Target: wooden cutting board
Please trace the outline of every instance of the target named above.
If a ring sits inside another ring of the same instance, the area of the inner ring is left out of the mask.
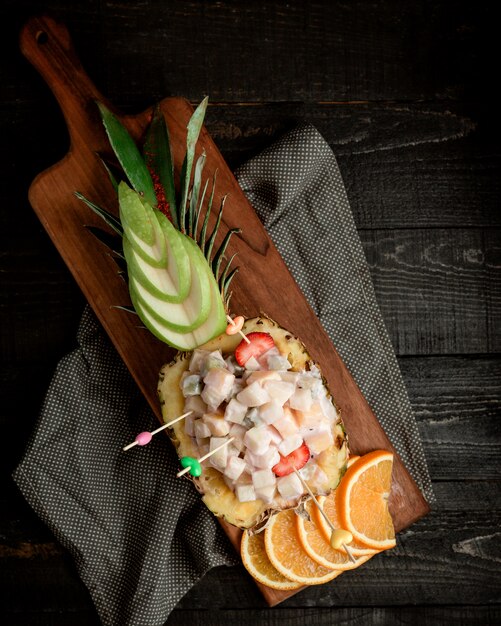
[[[74,51],[66,27],[46,17],[31,19],[23,28],[20,38],[21,51],[41,74],[59,102],[69,130],[71,145],[68,154],[58,163],[36,177],[29,190],[29,199],[38,216],[156,415],[161,419],[156,393],[157,378],[161,365],[172,357],[172,351],[144,329],[137,326],[137,317],[114,307],[130,304],[126,285],[117,275],[117,266],[104,247],[84,226],[91,225],[102,228],[102,223],[73,193],[78,191],[113,212],[117,212],[116,196],[97,155],[111,153],[94,101],[102,101],[112,108],[86,75]],[[429,512],[429,507],[395,451],[312,310],[309,306],[211,138],[204,127],[200,137],[198,153],[205,149],[207,156],[205,174],[210,177],[218,169],[216,205],[223,194],[229,193],[220,234],[220,241],[229,228],[240,227],[243,234],[232,238],[229,254],[237,253],[241,270],[233,284],[232,311],[250,317],[264,312],[304,342],[315,361],[320,365],[344,419],[352,453],[363,454],[376,448],[394,451],[395,457],[390,508],[397,532]],[[178,172],[184,153],[186,126],[193,109],[185,99],[169,97],[160,103],[170,130],[175,163]],[[134,137],[141,138],[153,111],[149,110],[134,116],[119,116]],[[295,593],[275,591],[260,585],[260,589],[269,605],[277,604]],[[223,527],[237,550],[241,533],[238,529],[223,522]]]

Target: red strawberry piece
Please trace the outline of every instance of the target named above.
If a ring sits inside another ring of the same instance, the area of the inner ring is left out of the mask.
[[[275,346],[274,340],[269,333],[259,332],[252,332],[246,335],[246,336],[250,343],[248,343],[243,339],[237,347],[235,351],[235,359],[240,366],[244,366],[248,359],[252,357],[257,358]]]
[[[280,461],[272,469],[275,475],[281,477],[291,474],[295,470],[293,469],[299,470],[307,463],[310,458],[310,452],[306,444],[304,443],[298,448],[285,457],[280,454]]]

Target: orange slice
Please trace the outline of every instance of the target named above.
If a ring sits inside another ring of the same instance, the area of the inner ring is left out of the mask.
[[[265,549],[272,564],[282,575],[296,582],[308,585],[322,584],[332,580],[339,575],[342,571],[327,568],[314,561],[303,549],[300,544],[296,527],[296,515],[294,511],[289,509],[281,512],[272,517],[265,531]]]
[[[331,492],[330,496],[317,496],[317,500],[332,523],[335,528],[341,528],[336,506],[336,492]],[[312,519],[319,530],[325,541],[330,542],[331,533],[331,529],[321,514],[315,506],[312,512]],[[368,547],[354,539],[349,545],[352,554],[356,557],[375,554],[377,550]]]
[[[254,579],[271,588],[281,590],[292,590],[300,588],[302,586],[299,582],[294,582],[279,573],[271,563],[266,553],[264,543],[264,531],[250,536],[248,532],[244,531],[241,541],[241,557],[244,566]]]
[[[333,549],[328,541],[315,522],[316,518],[314,513],[321,515],[311,499],[305,503],[305,509],[310,516],[311,522],[298,515],[296,517],[296,521],[298,536],[302,547],[311,558],[318,563],[329,569],[341,571],[354,569],[370,558],[370,556],[376,552],[372,550],[368,556],[360,556],[355,563],[352,562],[345,551]],[[323,520],[327,527],[327,523]]]
[[[391,486],[391,476],[393,461],[393,455],[389,452],[382,450],[377,450],[361,457],[347,470],[336,491],[336,506],[341,527],[351,532],[354,539],[368,547],[378,550],[387,549],[395,546],[395,532],[388,506],[388,502]]]
[[[360,458],[358,455],[353,455],[352,457],[351,455],[347,461],[347,468],[351,467],[352,464]]]

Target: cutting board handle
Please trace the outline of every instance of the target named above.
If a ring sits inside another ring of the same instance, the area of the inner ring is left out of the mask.
[[[65,26],[46,16],[31,18],[23,27],[20,34],[20,47],[23,54],[38,71],[47,83],[58,101],[66,120],[72,143],[80,141],[89,132],[95,132],[95,124],[98,114],[95,100],[99,100],[108,104],[85,72],[74,50],[71,38]]]

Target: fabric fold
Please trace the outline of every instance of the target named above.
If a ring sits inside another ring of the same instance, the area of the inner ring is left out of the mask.
[[[27,500],[73,557],[104,625],[163,625],[177,603],[196,581],[214,566],[235,564],[240,561],[212,514],[206,509],[190,481],[176,479],[177,461],[174,449],[160,436],[147,447],[124,455],[122,446],[135,438],[138,432],[155,428],[155,418],[89,308],[85,309],[78,333],[78,348],[60,361],[47,393],[36,430],[13,477]],[[414,479],[429,501],[434,497],[415,420],[392,347],[378,308],[368,268],[333,152],[315,129],[306,125],[294,130],[236,171],[238,180],[285,261]]]

